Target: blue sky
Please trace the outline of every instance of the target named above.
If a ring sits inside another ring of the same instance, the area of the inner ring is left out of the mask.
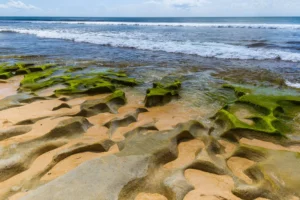
[[[149,17],[159,16],[157,17],[172,16],[177,17],[204,16],[300,16],[300,0],[0,0],[0,16],[95,16],[104,17],[108,16],[123,17],[138,17],[142,16]]]

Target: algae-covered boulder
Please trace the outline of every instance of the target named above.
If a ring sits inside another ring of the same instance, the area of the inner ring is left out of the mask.
[[[52,67],[56,66],[56,64],[44,64],[46,65],[31,66],[26,69],[29,69],[30,72],[37,72],[46,70]]]
[[[10,72],[3,72],[5,73],[0,73],[0,79],[8,79],[12,77],[14,75]]]
[[[19,91],[35,91],[47,88],[58,84],[67,86],[65,88],[56,90],[55,93],[57,95],[63,95],[86,94],[94,94],[111,93],[115,91],[117,86],[134,86],[138,84],[136,79],[128,77],[126,73],[121,72],[107,71],[90,71],[83,69],[85,68],[76,67],[76,70],[73,70],[74,67],[70,66],[60,66],[52,64],[46,64],[48,65],[33,66],[26,68],[20,68],[16,70],[15,74],[26,74],[20,85]],[[6,75],[10,78],[9,74]],[[11,73],[10,71],[5,73]]]
[[[28,74],[32,72],[43,71],[50,68],[55,66],[55,64],[48,64],[36,66],[34,64],[30,63],[16,63],[12,65],[11,65],[4,63],[5,64],[0,64],[0,79],[7,79],[16,75],[21,75]]]
[[[115,86],[111,83],[100,79],[81,79],[77,80],[74,80],[66,81],[66,83],[69,87],[62,89],[56,90],[55,93],[59,95],[82,94],[80,93],[94,94],[109,93],[114,91],[115,90]]]
[[[150,107],[167,104],[168,103],[173,99],[171,98],[178,97],[179,95],[179,90],[181,87],[181,82],[179,81],[175,81],[172,83],[164,85],[160,83],[155,83],[153,84],[153,88],[147,90],[147,94],[145,100],[145,105],[146,107]]]
[[[231,139],[242,136],[268,137],[272,136],[278,139],[282,139],[286,138],[288,134],[296,134],[298,130],[296,125],[294,119],[300,112],[300,95],[292,91],[283,91],[272,88],[257,88],[248,86],[232,85],[224,85],[224,88],[228,88],[235,91],[237,100],[227,105],[217,113],[216,118],[218,122],[221,122],[226,125],[227,131],[222,135],[225,137],[232,138]]]

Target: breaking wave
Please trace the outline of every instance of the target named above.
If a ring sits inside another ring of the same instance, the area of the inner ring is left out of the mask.
[[[300,62],[300,54],[298,53],[285,51],[278,49],[266,49],[259,46],[258,44],[256,48],[250,48],[246,46],[241,46],[222,43],[208,42],[202,42],[180,41],[168,40],[170,41],[160,40],[160,34],[153,34],[136,32],[129,34],[122,32],[90,32],[82,30],[58,29],[36,29],[14,28],[0,28],[0,32],[11,32],[34,35],[41,38],[49,38],[70,40],[76,42],[83,42],[106,46],[126,48],[133,48],[141,50],[157,51],[161,51],[173,53],[178,53],[202,56],[203,57],[227,59],[236,59],[245,60],[249,59],[254,60],[279,60],[295,62]]]
[[[240,23],[188,23],[162,22],[155,22],[157,23],[151,22],[122,22],[100,21],[24,21],[22,22],[33,23],[37,23],[58,24],[73,24],[94,25],[105,25],[126,26],[161,26],[182,27],[198,27],[219,28],[235,28],[256,29],[300,29],[300,25],[298,24],[258,24],[244,23],[246,24]]]

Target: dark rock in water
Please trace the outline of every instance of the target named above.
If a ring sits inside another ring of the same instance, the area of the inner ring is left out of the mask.
[[[181,87],[181,82],[179,81],[174,81],[174,82],[170,84],[164,85],[160,83],[155,83],[153,84],[153,88],[147,90],[147,94],[145,100],[145,106],[147,107],[151,107],[160,105],[164,105],[168,103],[175,97],[179,97],[179,90]]]
[[[249,48],[263,47],[269,45],[267,43],[263,42],[256,42],[258,43],[254,43],[247,45]]]

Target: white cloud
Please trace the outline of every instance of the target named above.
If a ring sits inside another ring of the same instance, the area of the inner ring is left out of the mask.
[[[188,9],[194,7],[198,7],[202,6],[207,3],[209,3],[209,1],[207,0],[151,0],[145,3],[162,4],[166,4],[164,5],[178,8]]]
[[[8,2],[4,4],[0,4],[0,8],[7,9],[12,8],[21,9],[30,10],[35,9],[39,9],[39,8],[35,6],[30,4],[26,4],[21,1],[17,0],[9,0]]]

